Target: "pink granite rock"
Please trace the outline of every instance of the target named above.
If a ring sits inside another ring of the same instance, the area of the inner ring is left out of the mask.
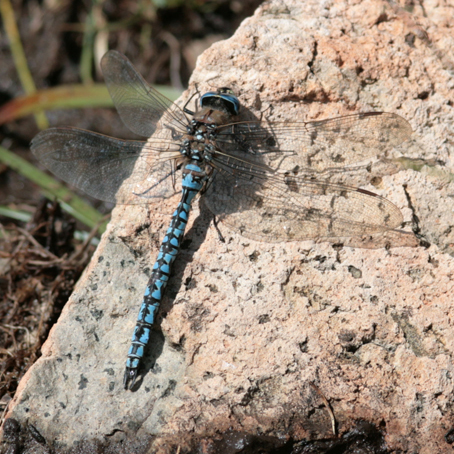
[[[202,91],[229,85],[239,94],[240,102],[256,116],[265,111],[270,120],[311,120],[368,111],[395,112],[407,119],[415,130],[414,139],[389,153],[398,168],[363,186],[396,203],[409,223],[416,215],[421,232],[431,246],[364,249],[336,248],[327,243],[300,242],[269,244],[250,240],[220,225],[226,243],[220,242],[208,211],[195,204],[186,236],[188,240],[177,261],[159,317],[162,334],[156,331],[146,363],[148,370],[137,392],[123,391],[122,382],[126,352],[150,269],[178,198],[163,202],[159,207],[117,206],[102,242],[43,349],[43,355],[23,379],[10,415],[34,423],[46,439],[69,446],[82,440],[155,437],[152,451],[171,453],[179,445],[182,453],[194,439],[230,430],[298,439],[333,437],[331,418],[313,382],[331,405],[341,434],[363,419],[381,427],[389,450],[424,454],[452,452],[444,436],[453,427],[454,271],[454,203],[452,182],[454,99],[454,6],[428,1],[412,6],[412,13],[397,4],[376,0],[359,1],[273,0],[262,5],[229,40],[216,43],[200,57],[190,85]]]

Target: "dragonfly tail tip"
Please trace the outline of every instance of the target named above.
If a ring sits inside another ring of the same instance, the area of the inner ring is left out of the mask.
[[[124,389],[126,390],[130,390],[134,387],[137,377],[138,373],[136,368],[133,368],[127,367],[125,371],[123,385],[124,383]]]

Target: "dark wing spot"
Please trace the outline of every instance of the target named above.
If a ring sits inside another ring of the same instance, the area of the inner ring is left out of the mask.
[[[358,192],[371,196],[376,197],[378,197],[378,195],[372,192],[362,189],[358,188],[357,191]]]

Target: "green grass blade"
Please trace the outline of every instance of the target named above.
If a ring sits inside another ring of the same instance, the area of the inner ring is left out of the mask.
[[[113,103],[105,85],[101,84],[85,85],[76,84],[74,85],[65,85],[50,89],[38,91],[30,95],[16,98],[0,107],[0,125],[19,118],[45,110],[83,108],[106,107],[113,107]],[[180,92],[170,87],[158,86],[157,89],[171,100],[175,100],[180,96]]]
[[[44,196],[52,200],[56,199],[60,200],[63,208],[77,219],[92,229],[104,216],[53,178],[35,167],[27,161],[8,150],[0,146],[0,161],[4,163],[31,181],[39,185]],[[105,224],[98,229],[101,233],[105,228]]]
[[[0,206],[0,216],[6,217],[7,218],[16,220],[22,222],[28,222],[31,218],[31,214],[28,212],[21,210],[13,209],[7,206]]]

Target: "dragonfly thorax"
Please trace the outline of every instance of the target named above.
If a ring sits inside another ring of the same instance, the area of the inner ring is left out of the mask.
[[[205,160],[209,161],[215,148],[214,143],[216,137],[216,133],[218,125],[216,124],[211,124],[195,120],[192,120],[187,132],[180,146],[180,152],[191,161],[203,162]]]
[[[210,161],[215,148],[215,143],[218,127],[226,124],[230,122],[234,116],[238,115],[239,109],[239,101],[230,88],[221,88],[215,92],[209,92],[203,95],[200,100],[200,109],[194,113],[193,118],[187,128],[187,132],[180,147],[180,152],[186,157],[193,161],[202,162],[205,160]]]

